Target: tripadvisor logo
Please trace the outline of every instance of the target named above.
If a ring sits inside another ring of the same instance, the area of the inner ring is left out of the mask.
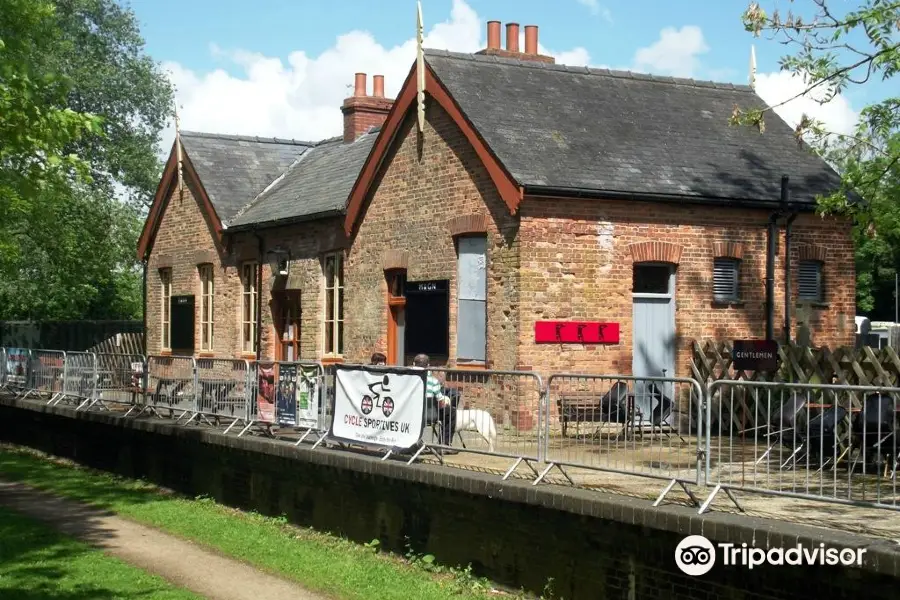
[[[861,566],[866,549],[842,548],[827,547],[824,543],[812,548],[800,544],[787,548],[771,548],[767,550],[744,544],[721,543],[716,545],[703,536],[693,535],[683,539],[675,549],[675,561],[680,570],[689,576],[699,576],[708,573],[720,558],[723,566],[737,566],[752,569],[760,565],[787,566],[819,565],[824,566]]]

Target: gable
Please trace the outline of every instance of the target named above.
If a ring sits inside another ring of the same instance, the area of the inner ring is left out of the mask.
[[[391,151],[399,141],[398,137],[405,119],[411,111],[415,111],[417,94],[415,72],[415,66],[413,66],[398,95],[350,194],[344,225],[345,233],[351,235],[362,213],[364,203],[370,195],[379,173],[384,170]],[[486,169],[501,198],[511,214],[515,214],[523,196],[523,190],[502,165],[447,91],[435,77],[430,67],[426,62],[425,84],[426,102],[436,102],[456,124]]]

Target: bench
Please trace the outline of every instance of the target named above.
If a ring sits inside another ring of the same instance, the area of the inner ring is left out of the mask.
[[[623,425],[623,433],[629,426],[633,426],[635,414],[634,398],[623,381],[618,381],[606,393],[599,397],[596,392],[588,391],[575,391],[562,394],[558,397],[557,401],[563,437],[566,437],[569,423],[579,424],[583,422],[594,423],[614,423]]]

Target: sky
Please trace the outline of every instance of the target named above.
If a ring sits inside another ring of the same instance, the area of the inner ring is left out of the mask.
[[[352,92],[355,72],[366,72],[370,94],[372,75],[384,74],[386,96],[394,97],[415,60],[416,3],[409,0],[131,0],[150,54],[161,65],[174,84],[182,130],[316,140],[342,134],[341,104]],[[751,44],[755,47],[757,63],[756,92],[771,105],[787,99],[802,91],[802,82],[779,70],[778,62],[786,47],[744,31],[740,18],[747,0],[422,0],[425,47],[472,53],[486,47],[486,21],[519,22],[523,38],[525,25],[539,25],[539,52],[554,56],[558,64],[599,67],[741,84],[748,84]],[[880,90],[873,85],[852,89],[825,105],[803,97],[776,111],[793,126],[805,112],[824,121],[831,131],[850,132],[861,110]],[[175,134],[172,124],[164,131],[160,154],[167,155]]]

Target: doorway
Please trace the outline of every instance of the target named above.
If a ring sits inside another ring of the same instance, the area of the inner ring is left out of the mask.
[[[634,377],[675,377],[676,343],[675,310],[675,265],[656,263],[638,263],[633,268],[633,356],[632,373]],[[644,398],[644,414],[648,417],[655,406],[648,394],[644,393],[653,382],[635,381],[635,391],[639,399]],[[674,384],[656,382],[656,386],[669,398],[673,400]]]
[[[300,290],[279,291],[275,302],[276,312],[276,329],[278,337],[276,345],[276,360],[291,362],[300,360],[300,317],[301,313]]]
[[[406,271],[397,269],[386,272],[387,288],[388,321],[387,326],[387,361],[389,365],[405,366],[406,300],[405,295]]]

